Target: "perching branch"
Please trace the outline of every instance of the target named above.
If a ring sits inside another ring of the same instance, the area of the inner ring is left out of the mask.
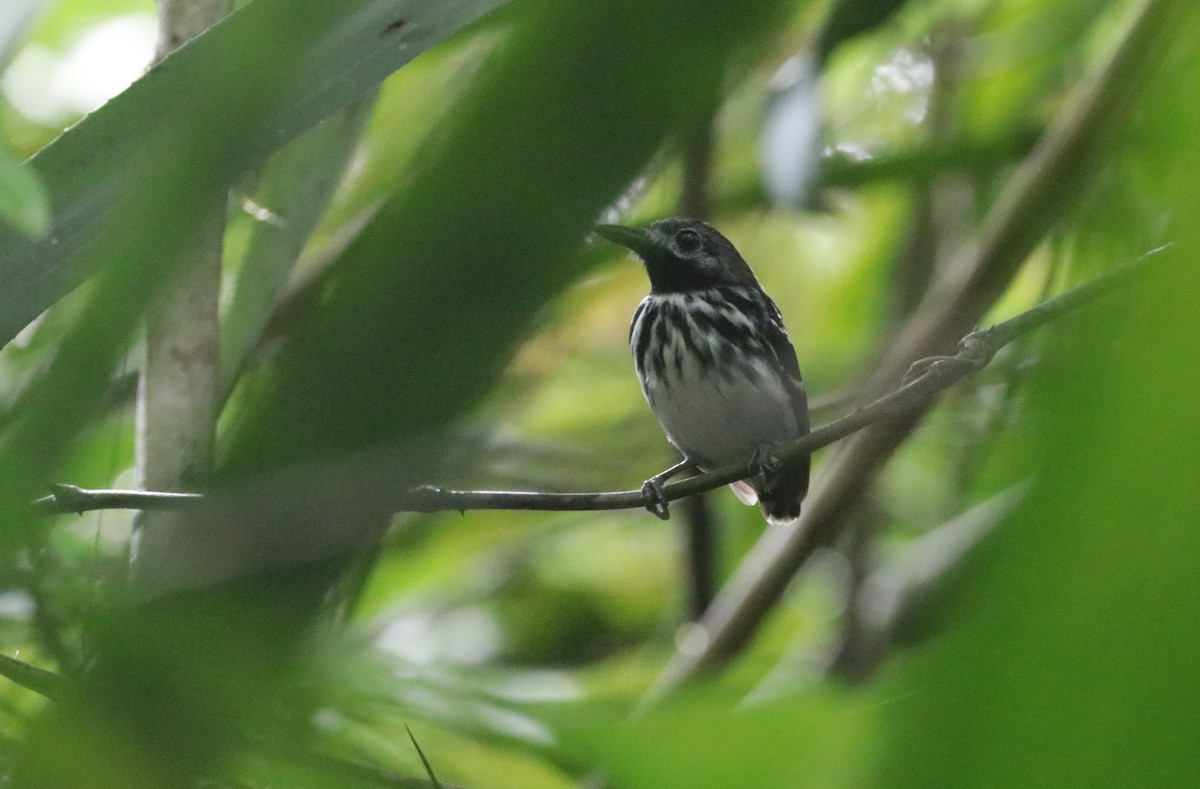
[[[877,421],[913,410],[968,375],[983,367],[1000,348],[1021,332],[1007,331],[1008,322],[965,337],[956,356],[933,358],[901,388],[852,413],[816,429],[779,452],[781,462],[799,454],[812,453]],[[484,510],[595,511],[643,508],[644,498],[641,490],[570,493],[451,489],[429,485],[402,492],[391,502],[393,511],[426,512]],[[203,494],[120,490],[91,490],[68,484],[55,484],[51,494],[35,501],[34,506],[46,513],[64,513],[111,509],[129,509],[179,511],[200,505],[206,498]],[[751,476],[755,470],[747,463],[724,467],[663,486],[664,500],[671,502]],[[1026,331],[1054,317],[1048,314],[1044,320],[1028,323]],[[1052,300],[1034,310],[1053,306]]]
[[[921,409],[946,389],[987,365],[998,351],[1013,340],[1102,295],[1119,288],[1145,273],[1162,247],[1099,278],[1049,300],[987,329],[972,332],[961,340],[957,354],[923,359],[914,364],[902,387],[841,418],[820,427],[779,450],[780,461],[819,450],[874,423]],[[515,491],[459,490],[423,485],[397,494],[388,502],[395,512],[425,512],[483,510],[593,511],[643,508],[644,500],[641,490],[567,493]],[[112,509],[185,510],[204,503],[204,494],[151,492],[128,490],[91,490],[65,484],[56,484],[51,494],[35,501],[32,506],[46,514]],[[755,470],[750,463],[734,464],[665,485],[662,492],[668,503],[751,476]]]

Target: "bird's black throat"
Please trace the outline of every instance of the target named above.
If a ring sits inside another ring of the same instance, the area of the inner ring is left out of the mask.
[[[682,260],[666,251],[656,251],[642,257],[651,285],[651,292],[659,294],[692,292],[709,290],[720,284],[721,279],[716,272],[699,270],[688,261]]]

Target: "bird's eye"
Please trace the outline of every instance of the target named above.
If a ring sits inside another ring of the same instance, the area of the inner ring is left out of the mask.
[[[702,240],[700,234],[696,231],[692,229],[682,229],[675,236],[675,243],[680,252],[687,253],[695,252],[701,248],[702,244]]]

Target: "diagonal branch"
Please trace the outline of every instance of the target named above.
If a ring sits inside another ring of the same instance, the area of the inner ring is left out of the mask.
[[[957,354],[927,358],[914,365],[903,386],[841,418],[820,427],[778,451],[781,461],[816,451],[880,421],[914,413],[929,405],[940,393],[987,365],[999,350],[1017,338],[1102,295],[1109,293],[1146,274],[1161,248],[1098,278],[987,329],[971,332],[960,341]],[[394,494],[388,504],[395,512],[424,512],[486,510],[595,511],[643,508],[644,500],[641,490],[569,493],[514,491],[462,490],[424,486]],[[127,490],[90,490],[67,484],[55,484],[51,494],[32,503],[41,514],[66,513],[108,509],[183,510],[202,505],[206,498],[203,494],[151,492]],[[745,478],[754,472],[751,463],[730,465],[663,486],[665,500],[674,501]]]

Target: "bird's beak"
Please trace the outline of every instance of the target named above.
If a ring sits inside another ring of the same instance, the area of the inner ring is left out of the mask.
[[[601,237],[630,249],[645,259],[656,250],[657,246],[643,229],[611,224],[603,224],[595,226],[594,231]]]

